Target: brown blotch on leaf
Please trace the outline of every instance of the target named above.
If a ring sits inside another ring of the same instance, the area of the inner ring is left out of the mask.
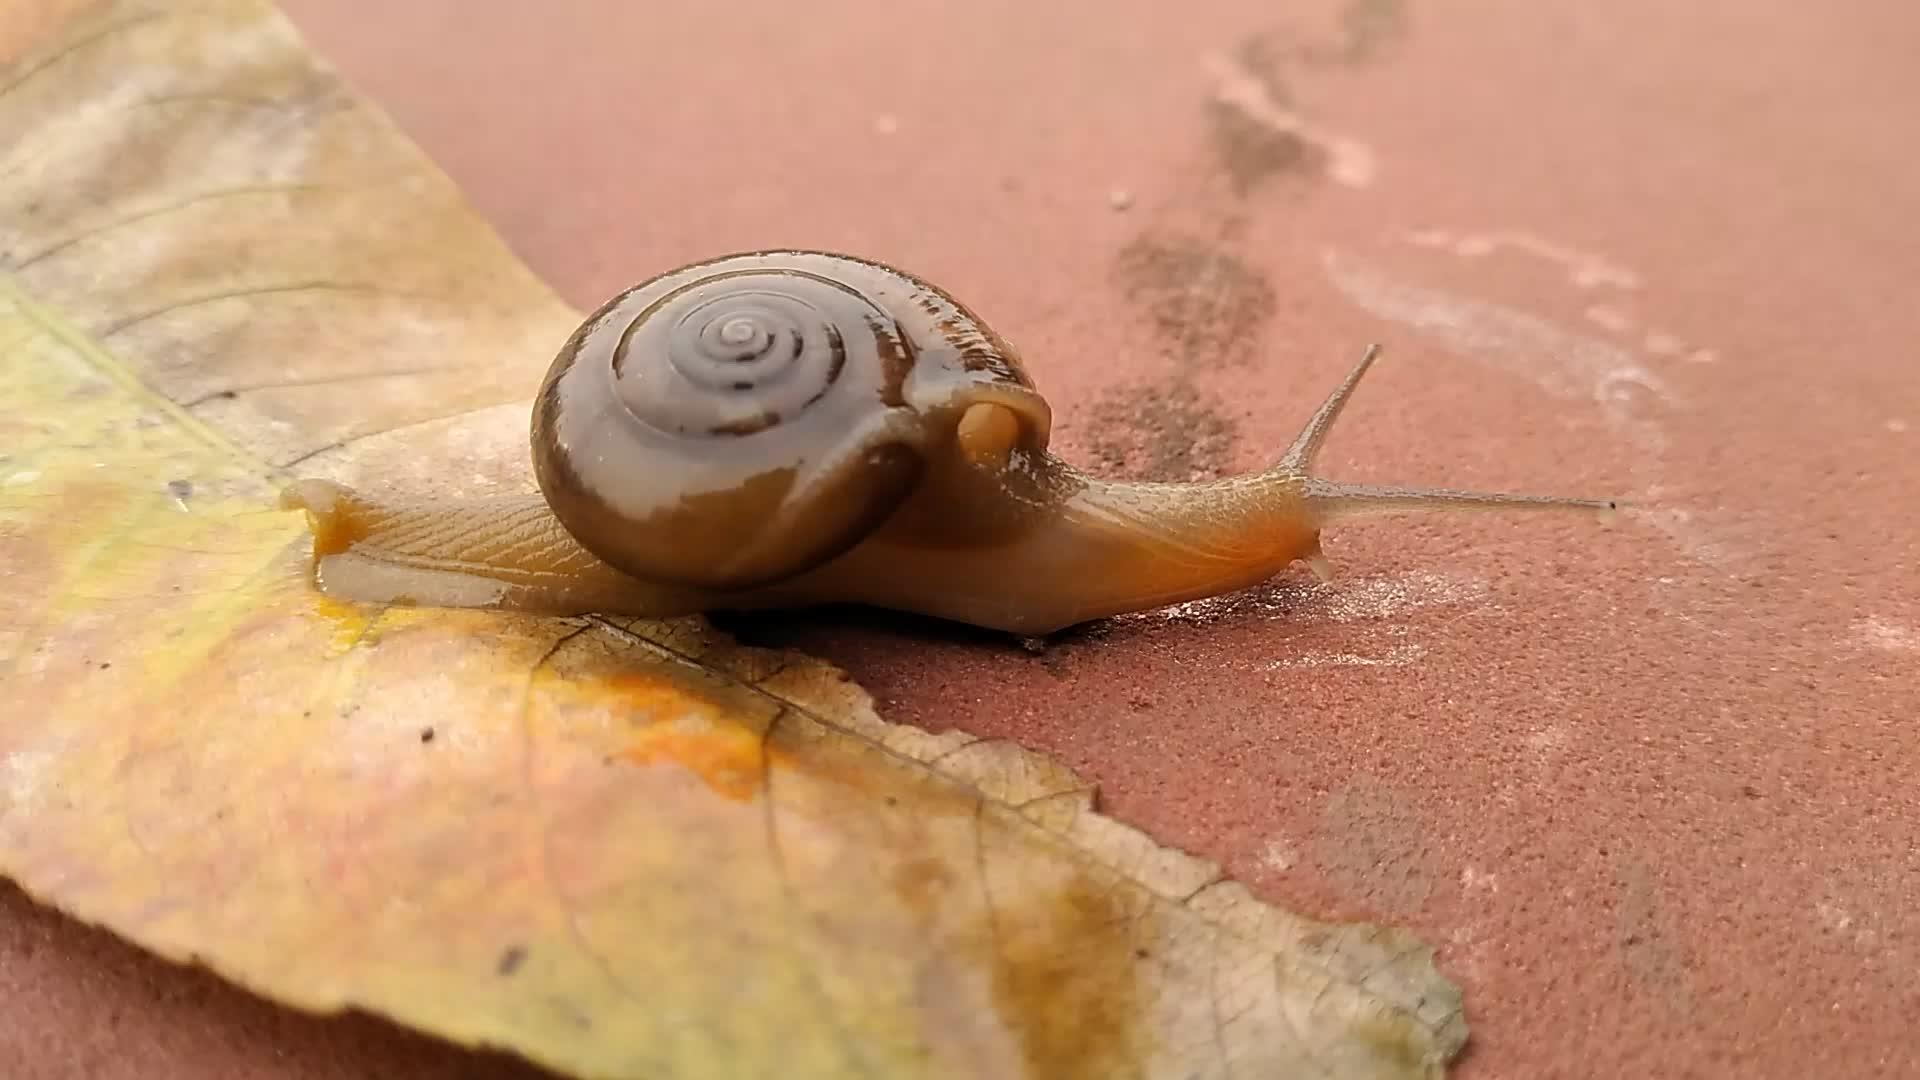
[[[526,947],[515,945],[509,947],[503,951],[496,966],[496,973],[502,976],[512,976],[522,967],[527,955]]]
[[[941,893],[954,887],[956,883],[946,864],[934,857],[916,857],[902,862],[893,872],[891,882],[896,893],[917,911],[926,911],[932,909]]]
[[[1142,1045],[1140,969],[1134,954],[1136,933],[1150,933],[1151,921],[1126,908],[1122,891],[1082,870],[1053,889],[1034,889],[1028,901],[998,912],[994,920],[992,991],[1000,1018],[1017,1035],[1032,1076],[1083,1075],[1088,1076],[1130,1075],[1151,1049]]]

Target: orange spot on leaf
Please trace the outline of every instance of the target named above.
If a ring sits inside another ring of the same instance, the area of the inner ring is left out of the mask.
[[[366,638],[371,627],[380,614],[379,609],[363,605],[344,603],[316,595],[313,600],[313,610],[333,626],[328,641],[329,648],[334,655],[348,651]]]
[[[673,764],[693,772],[712,790],[727,798],[743,801],[752,798],[759,790],[763,766],[763,747],[758,733],[736,726],[689,730],[674,724],[662,724],[643,731],[635,742],[616,756],[630,763],[643,766]]]

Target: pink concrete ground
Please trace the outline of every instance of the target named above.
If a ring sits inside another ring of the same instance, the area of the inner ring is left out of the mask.
[[[1174,478],[1249,468],[1270,456],[1370,339],[1389,348],[1327,453],[1334,474],[1362,480],[1627,494],[1653,508],[1606,531],[1573,521],[1466,519],[1349,525],[1328,537],[1340,587],[1311,593],[1299,583],[1079,633],[1043,655],[922,623],[844,613],[737,624],[748,639],[806,646],[847,666],[896,720],[1011,738],[1064,759],[1100,784],[1109,811],[1225,866],[1271,901],[1325,916],[1392,920],[1428,938],[1465,991],[1475,1038],[1458,1076],[1920,1076],[1920,797],[1911,778],[1920,690],[1920,304],[1920,154],[1915,148],[1920,8],[1893,0],[1836,6],[1387,0],[1126,2],[655,5],[390,3],[376,20],[359,5],[293,0],[288,7],[315,42],[444,164],[529,261],[583,307],[660,268],[731,248],[819,244],[886,258],[945,283],[1021,345],[1055,408],[1059,451],[1089,468]],[[315,1020],[284,1013],[34,908],[0,889],[0,1057],[10,1076],[513,1075],[519,1066],[465,1055],[365,1019]]]

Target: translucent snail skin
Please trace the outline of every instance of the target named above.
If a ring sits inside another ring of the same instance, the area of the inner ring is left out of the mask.
[[[326,480],[299,480],[282,493],[282,505],[310,515],[316,587],[340,599],[562,614],[599,613],[655,617],[852,602],[899,610],[1035,637],[1086,621],[1241,590],[1303,562],[1324,579],[1331,573],[1318,541],[1328,523],[1369,514],[1439,510],[1613,511],[1614,500],[1358,486],[1313,476],[1314,457],[1378,350],[1371,346],[1276,463],[1261,472],[1202,483],[1117,482],[1087,475],[1047,452],[1052,415],[1010,345],[943,289],[890,267],[838,253],[776,250],[726,256],[664,273],[619,294],[586,319],[562,347],[539,388],[530,425],[537,493],[439,501],[367,496]]]

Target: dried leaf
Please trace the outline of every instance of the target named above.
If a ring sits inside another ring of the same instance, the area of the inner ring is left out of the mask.
[[[631,622],[340,606],[308,587],[305,522],[274,507],[290,471],[414,493],[526,490],[525,397],[576,317],[502,247],[440,173],[308,51],[276,10],[250,0],[173,5],[122,0],[86,9],[0,72],[0,679],[0,868],[37,896],[170,958],[197,960],[255,991],[310,1011],[362,1007],[464,1043],[501,1045],[578,1075],[1421,1076],[1438,1074],[1466,1039],[1457,991],[1433,970],[1431,951],[1398,930],[1314,922],[1261,904],[1207,865],[1094,812],[1091,790],[1059,765],[1016,747],[888,724],[838,671],[805,656],[738,648],[698,620]]]

